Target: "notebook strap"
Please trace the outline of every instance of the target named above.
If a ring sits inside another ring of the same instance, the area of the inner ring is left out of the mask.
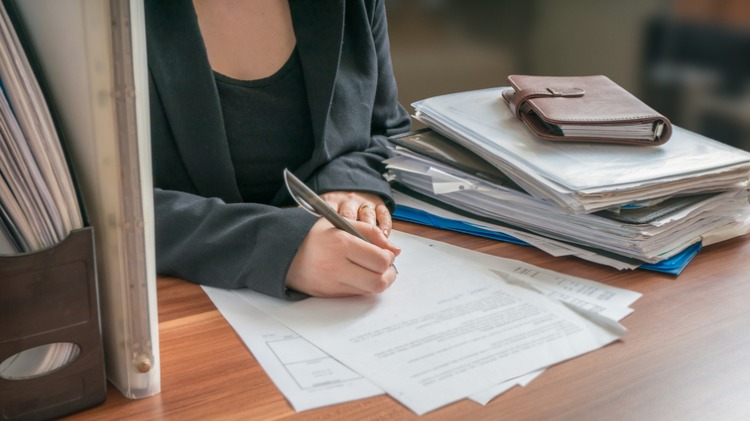
[[[503,97],[508,103],[511,111],[516,117],[521,118],[521,107],[526,101],[534,98],[547,97],[579,97],[583,96],[585,92],[583,89],[575,88],[547,88],[545,89],[522,89],[518,91],[514,91],[513,89],[508,89],[502,92]]]

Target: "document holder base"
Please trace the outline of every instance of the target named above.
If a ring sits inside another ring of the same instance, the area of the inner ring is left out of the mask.
[[[0,374],[0,420],[47,419],[61,417],[102,403],[106,398],[106,378],[104,366],[104,354],[101,334],[94,247],[93,228],[88,227],[74,231],[56,246],[36,252],[0,257],[0,363],[13,360],[20,352],[51,344],[70,345],[78,351],[77,357],[71,357],[68,362],[50,371],[41,370],[29,376],[10,377]],[[48,353],[39,366],[57,360],[47,346]]]

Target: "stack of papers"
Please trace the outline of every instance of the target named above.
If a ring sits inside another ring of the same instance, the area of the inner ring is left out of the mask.
[[[598,144],[574,144],[547,141],[534,137],[520,121],[511,114],[501,95],[501,91],[508,88],[493,88],[434,97],[415,103],[416,118],[480,156],[504,173],[530,194],[538,198],[556,203],[562,208],[577,213],[586,213],[654,199],[694,193],[747,188],[750,175],[750,153],[732,147],[677,127],[670,141],[660,146],[639,148],[626,145]]]
[[[226,290],[204,287],[211,299],[240,336],[294,408],[298,411],[386,393],[416,413],[422,414],[464,398],[483,404],[512,387],[525,385],[552,365],[597,349],[622,337],[626,330],[617,322],[632,312],[630,305],[640,297],[638,293],[551,271],[513,260],[504,259],[395,231],[391,237],[403,250],[398,259],[399,275],[397,282],[382,294],[334,299],[311,298],[300,302],[289,302],[268,297],[246,290]]]
[[[83,227],[83,219],[71,174],[45,98],[9,17],[4,8],[0,8],[0,110],[0,255],[34,251],[53,246],[63,240],[72,230]]]
[[[497,240],[535,247],[556,257],[569,256],[576,257],[620,270],[640,268],[678,276],[691,260],[695,257],[702,247],[702,243],[710,243],[708,240],[720,241],[715,237],[707,238],[701,243],[696,243],[674,256],[654,264],[650,264],[574,244],[558,241],[511,226],[487,222],[455,213],[438,206],[433,205],[397,191],[393,196],[399,204],[393,214],[393,218],[411,222]]]
[[[419,147],[429,142],[426,138],[411,146],[406,138],[393,138],[395,157],[387,160],[387,178],[409,195],[461,214],[521,232],[521,236],[507,234],[544,249],[544,243],[581,250],[571,254],[620,269],[658,263],[681,256],[698,243],[707,244],[750,232],[750,213],[748,185],[750,178],[750,154],[676,127],[671,140],[664,145],[647,147],[551,142],[535,138],[510,112],[500,95],[503,87],[435,97],[414,104],[418,118],[446,136],[431,141],[428,149]],[[476,164],[477,160],[497,170],[496,175]],[[461,157],[452,159],[456,147],[464,148]],[[465,154],[473,154],[474,160],[467,159]],[[451,148],[443,148],[447,143],[455,143]],[[425,206],[412,203],[418,210]],[[531,242],[522,237],[532,235]]]
[[[3,2],[0,6],[0,257],[38,251],[61,242],[72,230],[84,227],[83,218],[70,171],[48,105]],[[58,342],[25,349],[0,362],[0,378],[21,380],[35,378],[62,368],[76,360],[81,352],[79,345],[71,342]],[[39,278],[41,271],[29,276]],[[11,335],[3,335],[12,343]],[[14,309],[10,314],[23,313]],[[30,332],[24,332],[24,336],[31,337]],[[29,283],[29,288],[40,283]],[[3,323],[14,323],[12,319]]]

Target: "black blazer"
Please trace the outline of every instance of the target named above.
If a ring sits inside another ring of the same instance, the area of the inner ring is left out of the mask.
[[[273,296],[290,296],[283,286],[286,272],[299,246],[316,219],[300,209],[276,207],[293,204],[282,187],[270,205],[242,203],[230,156],[215,84],[191,0],[146,0],[147,43],[150,83],[151,130],[154,185],[157,272],[203,284],[230,288],[248,287]],[[391,65],[385,10],[383,0],[290,0],[292,18],[309,101],[315,146],[311,159],[295,171],[298,176],[319,193],[331,191],[364,191],[381,195],[393,210],[390,188],[382,177],[382,160],[388,156],[384,137],[408,131],[410,123],[408,113],[397,103],[397,93]]]

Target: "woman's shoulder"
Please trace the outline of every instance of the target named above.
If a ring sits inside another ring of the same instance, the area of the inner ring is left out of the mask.
[[[349,15],[353,12],[356,15],[362,16],[361,12],[363,11],[367,17],[370,23],[372,23],[376,17],[384,13],[385,5],[383,0],[355,0],[353,1],[349,1],[338,3],[341,8]],[[315,6],[321,6],[323,2],[317,2]],[[296,0],[299,1],[308,1],[306,0]],[[333,5],[334,1],[329,4]]]
[[[384,12],[385,7],[384,0],[361,0],[362,3],[367,11],[369,16],[371,20],[378,14]]]

